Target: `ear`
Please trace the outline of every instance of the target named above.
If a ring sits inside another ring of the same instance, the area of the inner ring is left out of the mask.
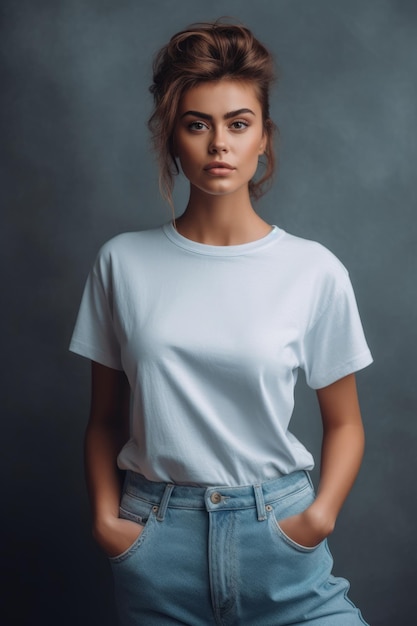
[[[263,155],[265,152],[267,141],[267,136],[264,130],[262,137],[262,138],[258,152],[259,156]]]

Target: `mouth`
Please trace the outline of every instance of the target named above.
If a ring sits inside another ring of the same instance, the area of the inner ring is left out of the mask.
[[[227,163],[223,162],[216,161],[210,163],[204,167],[204,171],[206,171],[208,175],[213,176],[226,176],[231,174],[235,169],[234,167]]]
[[[204,169],[208,171],[215,169],[219,169],[232,170],[235,168],[228,163],[216,161],[208,164]]]

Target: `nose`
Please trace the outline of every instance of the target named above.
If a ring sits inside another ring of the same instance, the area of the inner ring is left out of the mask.
[[[213,134],[209,146],[209,154],[215,154],[224,152],[228,152],[229,148],[228,147],[227,141],[223,131],[219,129],[213,131]]]

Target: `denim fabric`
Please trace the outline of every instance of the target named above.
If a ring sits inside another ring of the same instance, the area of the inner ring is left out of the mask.
[[[116,598],[121,626],[161,626],[177,624],[192,626],[287,626],[292,625],[327,626],[357,626],[366,624],[359,611],[347,597],[348,582],[331,574],[333,561],[325,540],[314,548],[303,547],[284,534],[279,525],[279,520],[300,512],[309,506],[314,499],[314,492],[308,473],[298,472],[258,485],[239,487],[197,487],[169,485],[147,481],[142,476],[128,472],[119,515],[143,525],[144,529],[133,545],[121,555],[110,558],[114,578]]]

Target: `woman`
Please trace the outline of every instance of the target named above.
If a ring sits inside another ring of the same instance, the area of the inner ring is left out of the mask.
[[[332,561],[326,541],[357,474],[363,453],[364,435],[353,373],[372,362],[364,337],[347,271],[322,245],[291,236],[260,218],[251,205],[273,173],[273,124],[269,115],[269,90],[273,76],[272,56],[245,27],[216,23],[193,26],[173,37],[156,58],[152,91],[156,105],[150,123],[160,160],[161,188],[172,207],[172,184],[179,164],[190,185],[189,203],[180,217],[158,229],[116,236],[102,248],[88,279],[70,349],[92,360],[92,402],[85,444],[87,479],[92,506],[94,535],[112,563],[121,625],[209,624],[349,626],[366,623],[346,595],[348,582],[331,575]],[[320,480],[316,497],[308,473],[313,466],[312,456],[288,429],[293,407],[293,392],[299,367],[304,369],[308,384],[316,390],[324,424]],[[260,157],[267,160],[262,179],[254,181]],[[120,469],[126,474],[121,488]]]

